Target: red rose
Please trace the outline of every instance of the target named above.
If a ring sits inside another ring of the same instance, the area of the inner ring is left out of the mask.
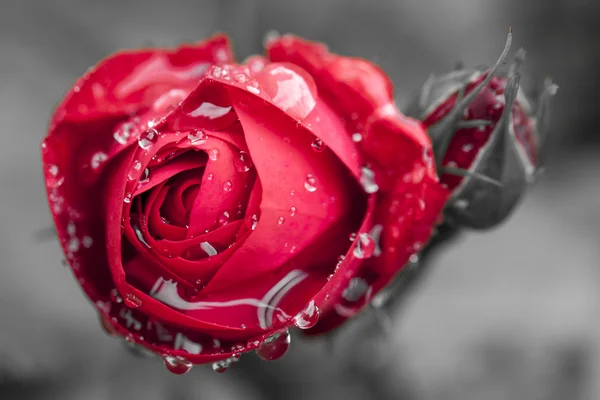
[[[428,240],[448,193],[438,184],[430,142],[421,124],[400,114],[393,103],[391,82],[379,68],[364,60],[331,55],[324,46],[287,35],[269,42],[266,57],[252,57],[244,64],[234,64],[226,38],[219,35],[204,42],[175,49],[156,49],[122,52],[109,57],[79,79],[56,110],[41,148],[49,202],[63,249],[79,283],[99,311],[103,326],[110,332],[162,355],[171,372],[184,373],[195,363],[218,362],[214,368],[222,370],[241,353],[254,349],[265,359],[281,357],[290,342],[287,328],[295,325],[312,333],[327,332],[360,310]]]

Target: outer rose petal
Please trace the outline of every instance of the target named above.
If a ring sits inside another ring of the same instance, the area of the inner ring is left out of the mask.
[[[272,61],[293,63],[301,67],[311,75],[316,83],[320,98],[325,99],[329,107],[336,111],[340,119],[347,121],[348,131],[360,133],[359,144],[364,160],[374,172],[379,191],[375,194],[372,224],[363,227],[361,232],[369,233],[374,226],[381,230],[379,241],[381,254],[362,262],[356,262],[350,252],[336,270],[344,278],[338,281],[336,295],[326,288],[322,291],[330,294],[329,304],[325,306],[318,324],[308,333],[320,333],[332,329],[357,312],[368,302],[369,295],[375,293],[391,280],[412,254],[416,253],[428,240],[448,194],[439,184],[432,157],[431,143],[422,124],[402,115],[393,103],[392,85],[388,77],[376,66],[365,60],[340,56],[329,53],[324,45],[286,35],[269,43],[266,51]],[[365,291],[360,302],[351,305],[342,297],[343,289],[347,289],[356,284],[358,278]]]

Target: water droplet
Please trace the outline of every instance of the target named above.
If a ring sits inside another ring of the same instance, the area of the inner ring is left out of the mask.
[[[159,133],[156,129],[148,129],[142,134],[138,140],[138,144],[143,150],[147,150],[152,147],[152,146],[156,141],[158,137]]]
[[[123,300],[118,291],[119,290],[115,288],[111,290],[110,295],[111,301],[115,303],[119,304],[123,302]]]
[[[274,334],[268,337],[255,351],[258,357],[266,361],[271,361],[279,359],[286,353],[289,348],[291,340],[291,336],[287,330],[286,331],[279,333]]]
[[[218,226],[222,226],[228,223],[230,218],[229,212],[225,211],[218,217],[217,222]]]
[[[163,359],[165,366],[170,372],[175,374],[180,375],[184,374],[188,372],[192,369],[193,365],[191,362],[183,357],[179,356],[164,355]]]
[[[313,150],[317,152],[321,152],[324,151],[325,147],[325,145],[323,141],[321,139],[317,138],[312,142],[311,146]]]
[[[453,206],[460,209],[466,209],[469,205],[469,201],[465,199],[457,199],[452,203],[452,207]]]
[[[101,152],[98,152],[93,155],[91,159],[90,166],[94,169],[98,169],[102,163],[106,161],[107,160],[107,156],[106,154]]]
[[[376,241],[367,233],[360,233],[358,236],[358,240],[355,247],[353,251],[353,255],[357,258],[362,259],[370,258],[375,251],[376,247]]]
[[[145,168],[143,172],[139,182],[140,184],[144,184],[149,182],[150,173],[150,169],[149,168]]]
[[[305,189],[309,192],[315,192],[317,188],[316,189],[315,183],[316,185],[316,180],[313,175],[309,174],[308,174],[304,183],[304,185]]]
[[[129,293],[127,293],[124,298],[124,303],[127,307],[132,308],[137,308],[141,306],[142,302],[138,297],[133,294]]]
[[[238,172],[246,172],[250,170],[253,164],[249,154],[245,153],[247,152],[240,151],[238,157],[234,159],[234,163]]]
[[[296,210],[297,210],[295,206],[291,206],[289,211],[290,215],[290,216],[294,216],[296,214]]]
[[[207,175],[207,180],[213,180],[214,176],[214,174],[210,173]]]
[[[283,217],[279,217],[278,220],[278,224],[281,225],[285,222],[285,218]]]
[[[370,168],[366,167],[362,167],[361,172],[360,182],[362,185],[366,193],[371,194],[377,192],[379,189],[378,185],[375,182],[375,177],[374,173]]]
[[[48,173],[47,176],[46,181],[48,186],[52,188],[54,188],[60,186],[64,181],[64,177],[60,176],[59,174],[59,170],[58,166],[54,165],[48,165],[47,168]]]
[[[353,242],[356,238],[357,234],[355,233],[351,233],[349,237],[350,242]]]
[[[250,224],[251,230],[255,230],[257,226],[258,222],[258,218],[256,214],[253,214],[250,218]]]
[[[473,149],[473,145],[471,144],[465,144],[460,148],[465,152],[469,152]]]
[[[119,144],[124,145],[125,145],[133,132],[135,128],[133,124],[128,122],[122,125],[120,129],[113,133],[114,138]]]
[[[369,288],[369,286],[365,280],[358,277],[350,279],[348,286],[343,290],[342,297],[348,301],[353,302],[358,300],[365,295]]]
[[[231,181],[226,181],[223,185],[223,191],[227,192],[231,192],[233,188],[233,185]]]
[[[362,141],[362,134],[358,133],[353,133],[352,136],[352,140],[357,143],[361,141]]]
[[[201,130],[196,129],[189,132],[187,137],[191,144],[196,145],[201,145],[207,142],[208,136],[206,133]]]
[[[311,328],[317,324],[319,317],[319,310],[315,303],[312,299],[305,308],[299,313],[294,317],[294,323],[298,328],[303,329],[307,329]]]
[[[246,86],[246,89],[250,92],[257,95],[260,94],[260,90],[258,88],[251,86]]]
[[[227,359],[225,360],[218,361],[213,363],[212,366],[213,371],[217,372],[218,373],[222,373],[226,372],[232,362],[228,359]]]
[[[128,204],[131,203],[132,198],[132,194],[133,193],[130,192],[126,193],[123,201]]]
[[[290,195],[293,196],[295,195],[295,190],[292,189],[290,192]]]
[[[234,79],[239,83],[246,83],[249,81],[249,77],[244,74],[237,74]]]
[[[335,268],[336,272],[337,270],[341,265],[345,259],[345,256],[344,255],[340,255],[338,258],[337,263]]]
[[[209,150],[208,153],[210,160],[215,161],[218,159],[220,153],[218,149],[217,148],[213,148]]]

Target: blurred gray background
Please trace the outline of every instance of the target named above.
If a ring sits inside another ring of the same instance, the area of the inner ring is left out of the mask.
[[[600,400],[600,145],[598,104],[600,59],[600,2],[589,0],[387,0],[260,0],[166,1],[0,0],[0,270],[0,399],[343,399],[474,400]],[[280,362],[264,363],[249,355],[223,375],[198,367],[183,377],[170,375],[159,360],[138,359],[125,352],[118,340],[103,335],[94,313],[61,261],[62,255],[55,240],[37,241],[36,232],[51,225],[43,187],[38,149],[52,109],[72,82],[95,62],[118,49],[151,45],[172,45],[226,30],[233,38],[239,58],[261,51],[262,36],[269,30],[290,32],[328,43],[333,51],[367,58],[379,63],[395,82],[399,101],[405,101],[431,72],[442,73],[460,61],[473,66],[492,63],[501,51],[508,26],[514,27],[514,49],[523,46],[529,51],[522,81],[527,88],[549,75],[561,86],[553,104],[551,157],[546,174],[507,224],[489,233],[469,234],[431,259],[432,268],[395,316],[390,335],[384,336],[366,322],[368,334],[338,333],[332,353],[322,340],[311,341],[294,336],[290,352]]]

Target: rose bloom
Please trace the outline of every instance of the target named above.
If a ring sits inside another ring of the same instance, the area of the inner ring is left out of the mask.
[[[325,46],[288,35],[269,40],[265,57],[254,56],[236,65],[226,37],[220,36],[174,49],[151,49],[120,52],[104,60],[78,80],[57,107],[42,145],[42,158],[50,208],[66,258],[86,295],[93,301],[106,331],[162,356],[171,372],[184,373],[194,364],[216,362],[215,369],[222,371],[243,352],[254,350],[264,359],[280,358],[289,345],[288,328],[296,326],[309,334],[326,333],[359,312],[428,241],[449,193],[438,184],[430,141],[421,123],[403,116],[394,105],[391,81],[379,68],[366,60],[330,54]]]

